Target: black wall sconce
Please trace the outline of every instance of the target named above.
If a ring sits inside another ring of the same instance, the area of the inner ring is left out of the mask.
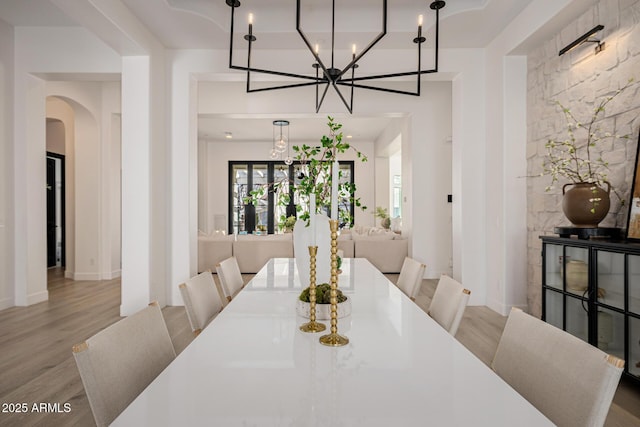
[[[593,28],[583,35],[559,51],[559,56],[561,56],[567,52],[584,43],[597,43],[595,50],[596,54],[604,49],[605,43],[597,39],[591,39],[590,37],[599,31],[604,29],[604,25],[598,25]]]

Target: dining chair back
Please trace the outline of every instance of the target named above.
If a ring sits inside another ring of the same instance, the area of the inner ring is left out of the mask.
[[[605,421],[623,369],[624,361],[612,356],[568,333],[557,328],[518,309],[512,309],[509,316],[491,366],[497,374],[555,424],[559,426],[602,426]]]
[[[468,302],[471,292],[464,288],[462,284],[449,276],[443,274],[440,278],[427,313],[453,336],[456,334]]]
[[[210,271],[205,271],[179,285],[179,288],[185,305],[185,309],[193,332],[199,334],[204,327],[222,310],[224,297],[222,290],[215,282],[213,276]]]
[[[156,377],[176,356],[174,348],[158,303],[151,303],[148,307],[107,327],[82,343],[73,346],[73,353],[89,402],[97,426],[105,426],[111,423]]]
[[[406,257],[403,263],[397,283],[398,288],[410,298],[414,300],[418,294],[421,286],[426,266],[414,259]]]
[[[225,297],[230,302],[234,296],[241,290],[244,284],[241,272],[239,266],[235,257],[230,257],[220,262],[216,267],[217,274]]]

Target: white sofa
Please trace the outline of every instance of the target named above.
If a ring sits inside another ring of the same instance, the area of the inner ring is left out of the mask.
[[[219,235],[200,235],[198,238],[198,272],[202,272],[208,270],[215,272],[215,267],[219,262],[232,256],[233,254],[233,236]]]
[[[270,235],[208,236],[200,235],[198,241],[198,272],[210,269],[214,272],[216,264],[229,257],[236,256],[241,273],[257,273],[270,258],[277,257],[294,257],[292,233],[277,235]],[[343,251],[343,257],[348,258],[359,257],[368,259],[374,266],[384,273],[399,273],[405,258],[408,254],[408,241],[393,233],[373,228],[351,232],[343,231],[338,239],[338,249]]]
[[[239,235],[233,243],[233,255],[236,257],[241,273],[257,273],[266,263],[271,258],[290,258],[294,256],[292,233],[276,235]]]

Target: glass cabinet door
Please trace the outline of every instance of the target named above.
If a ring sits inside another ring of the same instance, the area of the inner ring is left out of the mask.
[[[564,268],[564,273],[566,285],[566,291],[583,297],[587,297],[588,281],[589,280],[588,249],[586,248],[572,247],[568,246],[565,249],[565,255],[563,260]]]
[[[625,255],[621,253],[616,253],[600,250],[596,250],[597,268],[597,279],[596,283],[597,287],[596,299],[599,304],[604,304],[624,310],[624,301],[625,297],[624,292],[624,278],[625,266],[624,268]]]
[[[546,253],[545,254],[545,282],[546,286],[562,290],[563,286],[562,278],[563,264],[563,245],[547,244],[545,246]]]
[[[609,354],[625,360],[624,343],[624,332],[625,328],[624,321],[624,314],[611,310],[602,307],[598,307],[597,314],[597,347]]]
[[[568,296],[566,298],[566,331],[588,343],[588,321],[587,302],[581,299]]]
[[[563,315],[564,311],[563,304],[563,294],[549,289],[545,289],[545,321],[550,324],[560,329],[564,329],[563,320]]]
[[[629,359],[626,364],[629,373],[639,379],[640,379],[640,318],[629,317]]]
[[[628,262],[629,271],[628,282],[628,310],[636,315],[640,316],[640,256],[634,255],[628,255]]]

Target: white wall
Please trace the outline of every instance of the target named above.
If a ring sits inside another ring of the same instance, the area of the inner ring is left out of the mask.
[[[45,100],[48,95],[55,95],[55,91],[49,92],[47,83],[37,76],[49,78],[57,73],[81,72],[109,73],[120,72],[120,58],[92,34],[83,28],[17,27],[15,31],[15,42],[14,127],[15,133],[12,140],[14,169],[12,178],[13,192],[9,200],[13,208],[15,227],[11,250],[15,255],[11,268],[15,286],[14,304],[26,305],[45,300],[48,295],[46,289],[46,207],[44,190],[45,186],[45,119],[46,115]],[[89,265],[92,257],[96,265],[99,258],[92,248],[82,260]],[[77,223],[84,229],[92,230],[97,225],[91,219]],[[93,160],[95,152],[82,153]],[[81,130],[82,134],[91,133],[89,126]],[[84,187],[85,194],[91,194],[90,188]],[[96,168],[86,172],[93,176]],[[90,115],[87,108],[87,124]],[[86,239],[93,237],[90,231]]]
[[[375,174],[374,178],[375,186],[375,206],[370,206],[371,213],[375,213],[375,208],[379,207],[387,209],[387,212],[390,213],[389,197],[390,189],[390,172],[389,157],[375,157]],[[375,218],[376,226],[380,226],[381,219]]]
[[[74,175],[67,174],[68,182],[73,182],[70,193],[75,209],[74,221],[70,223],[70,227],[75,230],[75,236],[72,269],[67,263],[65,275],[78,280],[90,280],[109,279],[120,274],[112,269],[112,249],[113,233],[120,235],[120,213],[113,210],[114,202],[119,209],[120,187],[111,188],[112,175],[119,176],[120,162],[119,150],[120,140],[119,128],[112,131],[111,115],[120,113],[120,82],[47,82],[47,91],[50,96],[56,96],[73,110],[73,120],[69,125],[71,129],[70,153],[72,158],[67,160],[67,168],[73,171]],[[67,212],[74,211],[74,206],[68,206]],[[116,157],[111,152],[115,143]],[[113,261],[119,264],[119,248],[118,259]]]
[[[75,229],[75,208],[76,204],[75,199],[75,116],[72,108],[68,103],[57,97],[48,97],[46,101],[46,112],[47,118],[51,118],[60,121],[64,127],[65,161],[65,272],[66,276],[72,278],[75,271],[75,238],[76,234]]]
[[[451,84],[446,82],[428,82],[423,85],[426,94],[420,101],[413,115],[414,119],[397,128],[404,135],[420,135],[419,141],[410,137],[402,138],[407,147],[402,150],[407,167],[402,167],[404,191],[407,201],[404,206],[403,230],[410,239],[410,253],[429,266],[426,277],[436,278],[449,269],[451,241],[450,206],[446,201],[446,194],[450,193],[451,171],[450,147],[444,142],[451,133]],[[251,102],[252,93],[248,97],[243,91],[242,84],[228,83],[201,82],[199,93],[199,114],[214,114],[222,111],[233,112],[236,105],[232,105],[232,100],[238,103]],[[364,175],[357,170],[363,166],[356,163],[356,178],[359,194],[367,194],[362,185],[372,186],[372,195],[361,200],[371,209],[380,204],[388,204],[388,187],[381,203],[376,202],[375,178],[360,180]],[[285,91],[278,95],[278,105],[285,105],[293,111],[303,110],[310,98]],[[389,106],[375,102],[377,95],[363,91],[357,94],[359,102],[363,105],[362,115],[369,112],[364,106]],[[267,143],[261,148],[251,147],[239,160],[254,158],[256,152],[268,153],[271,145]],[[356,211],[356,223],[373,224],[373,214]],[[407,101],[405,96],[391,96],[387,101],[397,101],[391,108],[406,109],[406,105],[399,101]],[[412,205],[420,210],[412,230],[411,215]],[[226,155],[210,149],[209,159],[221,158],[226,159]],[[374,169],[379,167],[375,163],[375,157],[367,153]],[[228,198],[225,186],[219,197]],[[226,211],[210,210],[210,215],[227,212]],[[222,178],[227,183],[225,163]],[[420,165],[411,169],[412,161]],[[360,144],[356,141],[352,143],[362,150]],[[240,142],[234,141],[232,146],[239,146]],[[440,221],[445,221],[445,227],[440,227]],[[421,183],[412,188],[411,182]],[[386,109],[385,113],[397,111]],[[211,188],[214,181],[208,180]],[[377,110],[372,114],[383,114]],[[216,189],[209,188],[210,194]],[[215,200],[216,196],[211,196],[210,200]],[[278,113],[285,117],[287,113]],[[259,101],[267,103],[266,99]],[[338,113],[336,120],[340,121]]]
[[[11,210],[13,195],[13,125],[14,115],[13,111],[14,57],[14,36],[12,27],[0,19],[0,310],[13,305],[14,301],[13,245],[13,216]]]
[[[609,163],[608,180],[628,202],[623,206],[616,196],[611,196],[611,210],[600,226],[625,228],[636,158],[637,137],[640,126],[640,72],[640,0],[618,1],[598,0],[582,15],[567,24],[562,30],[547,39],[528,55],[528,73],[527,92],[529,112],[527,119],[529,130],[526,143],[527,178],[528,283],[527,294],[530,311],[538,316],[542,311],[542,272],[540,235],[552,234],[555,226],[569,224],[562,211],[562,186],[564,182],[560,182],[548,193],[544,188],[550,184],[550,177],[533,177],[541,172],[543,159],[546,155],[545,145],[549,139],[560,140],[567,138],[566,122],[561,111],[554,101],[558,101],[571,110],[576,119],[584,123],[590,120],[595,105],[627,84],[630,77],[635,79],[633,86],[628,88],[609,103],[596,126],[615,135],[630,135],[630,139],[602,140],[591,150],[592,156],[601,156]],[[596,55],[592,46],[582,46],[559,57],[558,50],[596,24],[604,24],[604,30],[598,34],[606,43],[604,50]],[[587,136],[582,132],[576,132],[576,138],[584,140]]]
[[[458,202],[467,201],[470,207],[465,213],[460,207],[457,218],[461,223],[458,229],[464,229],[466,239],[457,241],[462,265],[457,272],[473,277],[477,291],[473,293],[471,303],[484,303],[485,270],[483,261],[484,231],[477,226],[478,214],[471,214],[471,209],[484,213],[484,182],[476,177],[484,175],[484,152],[484,89],[483,54],[480,49],[441,51],[441,63],[448,65],[437,78],[455,78],[454,83],[423,83],[423,97],[411,97],[366,91],[357,92],[356,97],[359,113],[370,115],[386,114],[390,111],[403,118],[401,128],[402,135],[403,179],[407,187],[403,227],[411,235],[410,250],[416,258],[433,266],[433,271],[448,270],[449,256],[443,255],[435,243],[433,236],[438,234],[440,223],[423,221],[419,214],[434,209],[431,202],[438,181],[436,165],[438,158],[429,156],[431,145],[453,134],[460,148],[454,151],[453,164],[459,163],[458,171],[464,171],[465,179],[458,179]],[[196,124],[191,122],[194,100],[190,95],[193,79],[212,81],[225,81],[225,91],[211,92],[210,96],[197,98],[196,110],[201,114],[269,114],[284,116],[293,112],[300,114],[313,113],[313,90],[308,88],[291,89],[275,93],[245,93],[242,73],[230,77],[227,67],[228,51],[173,51],[170,59],[172,74],[172,115],[172,157],[197,148]],[[449,108],[460,112],[447,130],[440,135],[442,125],[435,120],[438,104],[427,87],[431,84],[443,84],[449,87],[448,97],[453,94],[453,106]],[[189,176],[189,171],[184,165],[172,169],[172,206],[183,206],[191,201],[197,203],[198,193],[196,183],[184,182],[184,176]],[[187,220],[181,224],[190,223],[190,241],[181,243],[172,242],[172,251],[189,255],[189,265],[195,265],[196,255],[193,246],[197,239],[197,216],[193,221]],[[173,257],[172,282],[177,283],[195,272],[195,268],[185,271],[185,262]],[[344,108],[337,99],[326,99],[322,114],[335,114],[338,122]],[[178,292],[172,291],[172,303],[180,303]],[[420,183],[415,195],[411,182]],[[410,161],[419,163],[420,167],[411,168]],[[397,87],[407,88],[407,84],[397,83]],[[174,225],[179,220],[176,215],[171,220]],[[175,202],[185,197],[187,201]],[[412,221],[414,216],[420,220]],[[197,214],[197,207],[192,211]]]
[[[228,191],[229,161],[267,161],[272,142],[245,142],[233,140],[233,142],[223,141],[211,141],[206,144],[206,153],[200,154],[206,158],[205,169],[199,173],[199,182],[208,188],[205,202],[207,209],[206,215],[209,224],[213,225],[213,217],[217,214],[223,214],[228,219]],[[373,225],[373,216],[371,212],[374,207],[375,199],[374,178],[376,166],[373,156],[373,142],[354,142],[351,144],[370,159],[366,162],[360,162],[355,155],[349,152],[343,156],[339,156],[337,160],[354,160],[354,174],[356,178],[357,195],[368,209],[365,211],[355,208],[355,223],[369,226]],[[212,86],[206,85],[207,89],[200,95],[206,95],[208,89],[216,89]],[[295,119],[290,119],[291,126],[295,127]],[[271,138],[271,134],[266,137]]]
[[[49,104],[47,101],[47,110],[46,133],[46,146],[47,152],[50,152],[63,155],[65,154],[65,129],[64,124],[62,121],[55,119],[50,120],[49,111]]]

